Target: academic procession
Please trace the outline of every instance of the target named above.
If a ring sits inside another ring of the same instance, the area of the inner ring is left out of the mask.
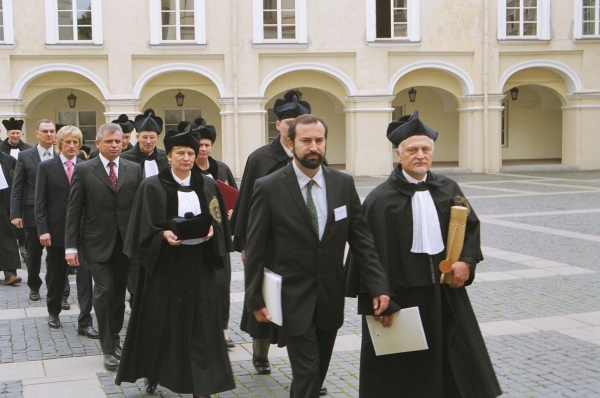
[[[311,0],[287,0],[211,3],[200,0],[152,0],[139,4],[94,0],[46,0],[43,8],[26,1],[0,0],[0,115],[0,271],[0,398],[47,396],[265,396],[316,397],[323,396],[398,397],[594,396],[600,393],[600,309],[593,296],[598,266],[590,259],[600,240],[598,230],[600,86],[593,71],[599,48],[600,6],[595,2],[485,0],[481,4],[459,5],[442,0],[351,0],[343,8]]]

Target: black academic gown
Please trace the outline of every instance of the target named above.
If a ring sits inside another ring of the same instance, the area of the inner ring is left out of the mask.
[[[228,327],[230,310],[230,295],[231,273],[231,266],[230,257],[228,254],[224,259],[224,264],[223,268],[217,270],[217,279],[220,302],[222,303],[221,314],[221,327],[224,331]],[[208,161],[209,167],[205,170],[200,169],[195,162],[193,166],[192,171],[200,173],[211,177],[216,180],[221,180],[237,190],[237,184],[229,167],[223,162],[216,160],[209,156]]]
[[[21,268],[17,239],[15,228],[10,222],[10,200],[12,183],[16,161],[13,157],[0,151],[0,170],[3,174],[9,186],[10,187],[0,190],[0,271],[12,271]]]
[[[151,161],[154,160],[156,161],[158,170],[160,172],[165,169],[169,166],[168,160],[165,151],[155,147],[154,151],[149,155],[141,151],[138,142],[132,149],[122,152],[120,155],[121,158],[134,162],[140,165],[144,174],[144,162],[147,160]],[[145,177],[145,173],[143,176]]]
[[[419,307],[428,344],[429,350],[376,357],[366,324],[363,317],[363,336],[360,375],[360,397],[383,397],[400,395],[410,397],[454,397],[458,388],[461,398],[483,398],[500,396],[501,391],[465,287],[455,289],[439,283],[439,262],[445,258],[445,251],[433,256],[411,253],[413,228],[411,200],[417,185],[408,183],[399,164],[394,170],[387,181],[375,188],[366,199],[363,206],[363,212],[372,230],[380,259],[386,271],[394,292],[388,313],[395,308]],[[444,244],[447,239],[450,209],[453,205],[470,206],[455,181],[428,172],[426,187],[431,194],[437,210]],[[464,246],[460,260],[468,263],[472,269],[466,287],[473,282],[477,263],[483,259],[480,247],[480,223],[475,213],[471,208],[467,221]],[[347,284],[347,295],[353,297],[359,294],[359,313],[372,315],[371,300],[365,293],[356,266],[350,254]]]
[[[212,179],[192,173],[191,188],[181,187],[173,178],[169,168],[156,175],[142,181],[133,205],[128,232],[124,244],[124,253],[139,262],[139,280],[117,376],[116,383],[129,382],[145,377],[177,393],[193,394],[197,396],[213,394],[235,388],[231,367],[219,322],[219,300],[217,292],[215,269],[223,266],[223,258],[231,248],[229,229],[224,206],[218,188]],[[162,236],[169,218],[177,214],[178,203],[177,190],[193,190],[198,195],[203,213],[210,213],[213,217],[214,236],[207,242],[191,246],[170,246]]]
[[[32,147],[32,146],[26,143],[21,140],[19,142],[16,146],[13,146],[10,142],[8,138],[5,139],[5,140],[0,143],[0,151],[10,155],[11,148],[12,149],[19,149],[19,151],[23,151]]]

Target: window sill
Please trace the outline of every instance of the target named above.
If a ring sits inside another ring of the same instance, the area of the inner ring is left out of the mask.
[[[304,49],[308,48],[309,43],[304,43],[282,42],[264,42],[260,43],[252,42],[253,48],[257,48],[270,49],[268,48],[277,49]]]
[[[150,48],[156,50],[184,50],[188,49],[199,50],[203,50],[207,48],[207,44],[205,43],[186,42],[176,43],[168,42],[170,43],[164,43],[150,44]]]
[[[507,38],[503,39],[499,39],[500,46],[501,45],[512,45],[517,44],[521,45],[534,44],[549,44],[552,40],[548,39],[526,38]]]
[[[422,41],[411,41],[407,39],[380,39],[373,41],[366,41],[367,46],[372,47],[387,47],[408,46],[420,46]]]
[[[7,43],[0,43],[0,50],[11,50],[16,48],[16,43],[11,44]]]
[[[587,37],[582,37],[574,39],[573,38],[574,42],[579,43],[596,43],[600,42],[600,36],[585,36]]]
[[[46,44],[46,49],[51,50],[63,50],[67,49],[82,50],[100,50],[104,48],[104,44],[84,43],[57,43],[55,44]]]

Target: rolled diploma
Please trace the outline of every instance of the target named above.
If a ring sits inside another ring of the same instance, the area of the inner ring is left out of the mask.
[[[441,273],[440,283],[450,284],[453,278],[452,269],[452,265],[459,260],[463,248],[468,210],[466,207],[458,206],[452,206],[451,208],[446,250],[446,259],[440,262],[439,267]]]

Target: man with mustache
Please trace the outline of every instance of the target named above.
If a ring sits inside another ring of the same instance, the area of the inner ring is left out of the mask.
[[[301,115],[289,125],[288,144],[294,156],[293,162],[273,173],[256,181],[249,216],[245,271],[245,308],[252,312],[258,322],[268,323],[270,319],[262,293],[263,276],[265,268],[282,276],[281,298],[283,318],[283,327],[278,327],[279,343],[287,347],[293,374],[290,396],[308,398],[319,396],[326,375],[337,333],[344,321],[344,297],[345,275],[343,264],[346,242],[360,260],[360,272],[367,284],[373,310],[377,316],[386,310],[389,300],[388,282],[374,248],[373,238],[361,213],[361,206],[352,177],[323,165],[326,148],[327,126],[323,119],[310,115]]]

